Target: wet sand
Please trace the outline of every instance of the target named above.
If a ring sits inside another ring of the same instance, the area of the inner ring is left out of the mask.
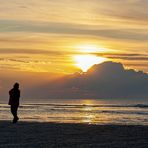
[[[11,122],[7,121],[0,121],[0,148],[148,148],[148,126],[122,125],[99,125],[77,124],[72,124],[54,123],[50,123],[28,122],[20,122],[16,124],[12,124]]]

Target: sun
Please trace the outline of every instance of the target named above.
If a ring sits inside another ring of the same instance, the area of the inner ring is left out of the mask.
[[[76,64],[76,66],[80,68],[83,72],[86,72],[89,68],[95,64],[99,64],[107,60],[107,59],[103,57],[99,57],[94,55],[77,55],[74,57]]]

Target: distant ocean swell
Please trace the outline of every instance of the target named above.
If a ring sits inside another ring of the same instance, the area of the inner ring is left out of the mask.
[[[125,108],[134,108],[132,107],[137,108],[148,108],[148,105],[143,104],[125,105],[77,105],[63,104],[40,104],[36,103],[38,104],[29,104],[21,105],[20,108],[35,108],[45,106],[43,107],[47,106],[55,108],[78,108],[91,107],[95,107],[93,108],[98,107],[107,107],[118,108],[122,108],[120,107]],[[0,104],[0,108],[9,108],[9,107],[8,105]]]
[[[50,122],[71,123],[79,123],[100,124],[133,124],[144,125],[148,125],[148,105],[146,104],[138,104],[130,105],[132,104],[122,105],[113,104],[111,105],[106,104],[90,105],[80,104],[76,105],[72,104],[40,104],[36,103],[38,104],[25,104],[20,106],[19,110],[20,120],[25,121],[29,121]],[[9,106],[6,104],[0,104],[0,120],[11,120],[12,116],[11,117]]]

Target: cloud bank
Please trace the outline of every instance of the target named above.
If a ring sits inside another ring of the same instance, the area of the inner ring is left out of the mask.
[[[87,73],[79,74],[81,73],[76,73],[57,80],[39,89],[35,92],[40,92],[41,96],[46,98],[67,99],[120,99],[130,99],[128,100],[135,99],[139,99],[139,100],[148,98],[147,87],[148,89],[148,74],[144,73],[141,71],[136,71],[132,69],[125,69],[123,65],[121,63],[109,62],[104,62],[104,63],[96,65],[89,69]]]
[[[41,75],[34,75],[35,74],[25,75],[20,77],[16,76],[21,85],[23,101],[28,100],[36,101],[41,100],[60,99],[102,99],[123,99],[133,100],[131,99],[147,100],[148,96],[147,90],[148,86],[148,74],[141,71],[136,71],[132,69],[125,69],[121,63],[109,62],[103,62],[105,63],[95,65],[91,68],[85,73],[77,73],[70,75],[63,76],[59,78],[59,77],[51,78],[53,74],[46,74],[46,77],[43,73],[41,79]],[[8,91],[8,86],[11,87],[15,78],[10,76],[6,78],[1,81],[1,90],[0,88],[1,93],[0,98],[5,97]],[[33,79],[28,83],[24,81],[24,77],[29,79],[33,76]],[[7,85],[7,90],[6,88]]]

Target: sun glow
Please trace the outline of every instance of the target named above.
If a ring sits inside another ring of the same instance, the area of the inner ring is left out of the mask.
[[[81,51],[81,52],[88,53],[102,52],[105,52],[106,50],[106,49],[100,46],[88,44],[83,44],[85,45],[79,45],[75,47]]]
[[[94,56],[95,55],[77,55],[76,57],[75,55],[76,66],[80,68],[81,68],[82,71],[85,72],[92,66],[95,64],[99,64],[107,60],[106,58]]]

